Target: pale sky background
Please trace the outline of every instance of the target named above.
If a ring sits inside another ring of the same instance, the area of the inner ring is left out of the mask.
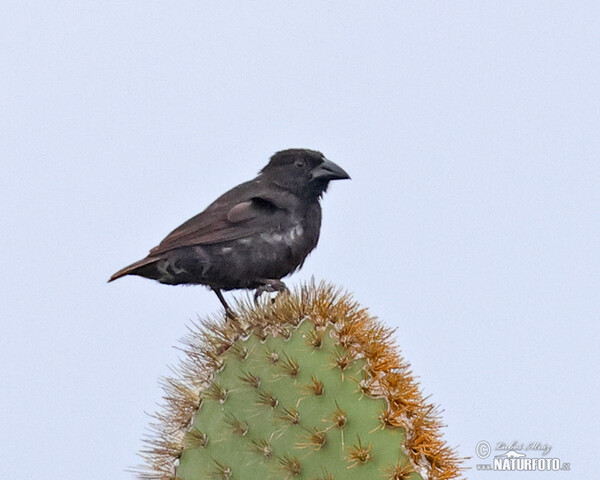
[[[203,288],[170,287],[134,277],[106,285],[110,273],[143,256],[173,228],[201,210],[223,191],[254,176],[275,150],[297,146],[319,149],[351,173],[353,181],[333,183],[324,200],[324,222],[320,244],[300,272],[287,280],[291,286],[314,275],[345,287],[386,324],[397,329],[397,340],[427,394],[444,409],[445,439],[475,466],[475,445],[481,440],[549,443],[552,456],[571,463],[571,473],[466,473],[471,479],[583,479],[597,476],[596,445],[600,428],[598,375],[600,355],[600,1],[320,2],[85,1],[35,2],[3,0],[0,5],[0,203],[3,262],[0,337],[0,478],[15,480],[115,480],[132,478],[125,468],[139,463],[136,453],[161,394],[157,379],[178,361],[177,343],[191,321],[220,307],[215,296]]]

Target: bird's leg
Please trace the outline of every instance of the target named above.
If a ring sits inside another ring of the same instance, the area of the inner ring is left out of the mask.
[[[274,279],[264,279],[259,282],[263,283],[255,290],[254,298],[256,303],[260,296],[265,292],[269,293],[278,292],[289,292],[289,290],[285,284],[282,281]]]
[[[216,295],[223,306],[225,310],[226,318],[233,320],[236,320],[235,314],[233,313],[231,309],[227,303],[220,290],[220,289],[211,287],[211,288]]]

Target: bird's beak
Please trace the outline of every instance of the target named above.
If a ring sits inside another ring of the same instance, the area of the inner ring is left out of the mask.
[[[335,163],[325,158],[324,158],[322,163],[313,169],[311,173],[312,177],[312,180],[318,179],[321,180],[326,180],[351,179],[347,172]]]

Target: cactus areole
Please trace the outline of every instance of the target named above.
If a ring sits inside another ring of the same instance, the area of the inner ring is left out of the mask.
[[[279,295],[275,301],[259,305],[239,304],[236,313],[239,322],[205,321],[192,327],[190,335],[184,339],[186,357],[176,378],[165,379],[165,411],[156,415],[155,431],[142,455],[146,464],[138,472],[140,478],[167,480],[241,480],[286,479],[328,480],[378,479],[389,480],[445,479],[458,478],[461,470],[460,461],[441,437],[440,422],[433,405],[426,403],[406,363],[391,342],[392,332],[382,326],[348,295],[327,284],[309,284],[290,294]]]

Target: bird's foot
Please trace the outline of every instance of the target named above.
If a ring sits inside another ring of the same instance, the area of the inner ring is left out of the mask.
[[[226,322],[230,322],[231,321],[236,322],[238,321],[237,317],[233,311],[228,308],[225,311],[225,318]]]
[[[238,320],[237,317],[228,304],[225,300],[220,289],[212,288],[219,300],[223,306],[225,311],[225,320],[228,324],[232,322],[237,324]]]
[[[262,281],[263,284],[256,289],[254,296],[255,303],[257,303],[260,296],[264,293],[270,293],[289,292],[289,290],[285,284],[282,281],[273,279],[267,279]]]

